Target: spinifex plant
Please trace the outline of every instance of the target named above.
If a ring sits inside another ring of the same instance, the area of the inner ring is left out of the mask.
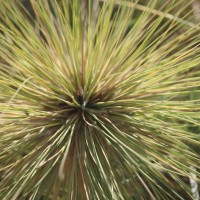
[[[191,93],[198,94],[200,83],[199,71],[200,59],[200,27],[194,20],[190,0],[166,1],[163,5],[161,0],[153,0],[143,4],[139,1],[129,2],[125,1],[59,0],[24,1],[30,3],[28,10],[19,0],[0,0],[0,140],[0,199],[5,200],[73,199],[82,200],[152,199],[159,200],[192,198],[189,182],[191,172],[198,176],[200,158],[189,146],[199,145],[199,136],[190,132],[187,126],[198,127],[200,115],[199,99],[194,97],[191,101]]]

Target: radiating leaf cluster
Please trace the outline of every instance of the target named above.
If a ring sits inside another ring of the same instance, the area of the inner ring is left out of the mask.
[[[200,136],[192,132],[193,128],[198,129],[200,124],[200,101],[199,97],[200,85],[200,47],[200,26],[195,22],[191,6],[193,1],[180,0],[176,1],[168,0],[163,4],[161,0],[140,1],[110,0],[42,0],[38,1],[0,0],[0,160],[0,200],[38,200],[43,199],[76,200],[112,200],[151,199],[155,200],[180,199],[192,199],[189,182],[190,172],[196,173],[199,182],[199,155],[192,150],[191,146],[198,148],[200,141]]]

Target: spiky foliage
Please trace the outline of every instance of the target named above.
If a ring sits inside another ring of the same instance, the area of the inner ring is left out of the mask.
[[[50,199],[76,199],[80,200],[93,199],[97,200],[110,199],[157,199],[190,199],[189,177],[192,170],[191,166],[199,169],[199,156],[190,149],[190,145],[199,145],[199,137],[188,130],[187,126],[198,128],[200,115],[199,97],[191,99],[191,92],[198,94],[200,83],[199,73],[200,55],[199,43],[200,39],[200,26],[194,23],[191,7],[192,1],[168,1],[160,7],[161,0],[152,0],[142,5],[140,1],[130,2],[124,1],[60,0],[51,0],[29,1],[31,11],[26,9],[19,0],[0,0],[0,59],[0,178],[0,196],[1,200]]]

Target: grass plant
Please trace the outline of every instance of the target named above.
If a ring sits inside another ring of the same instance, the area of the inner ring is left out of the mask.
[[[191,0],[166,1],[156,0],[143,1],[101,0],[42,0],[38,1],[0,0],[0,161],[0,199],[5,200],[51,200],[127,200],[132,199],[143,200],[193,199],[189,182],[192,173],[196,175],[199,183],[200,156],[190,147],[198,148],[200,141],[200,136],[191,130],[200,128],[200,101],[199,97],[200,85],[200,26],[194,19]]]

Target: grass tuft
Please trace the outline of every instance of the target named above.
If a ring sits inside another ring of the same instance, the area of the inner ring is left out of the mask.
[[[195,149],[200,145],[200,136],[192,130],[199,130],[200,122],[200,98],[199,94],[200,86],[199,66],[200,62],[200,27],[192,11],[193,0],[166,1],[163,5],[161,0],[140,1],[104,0],[54,0],[28,1],[0,0],[0,138],[0,196],[1,200],[78,199],[82,200],[91,199],[99,200],[110,199],[150,199],[154,200],[181,199],[193,199],[188,178],[196,177],[199,183],[199,168],[200,157]]]

